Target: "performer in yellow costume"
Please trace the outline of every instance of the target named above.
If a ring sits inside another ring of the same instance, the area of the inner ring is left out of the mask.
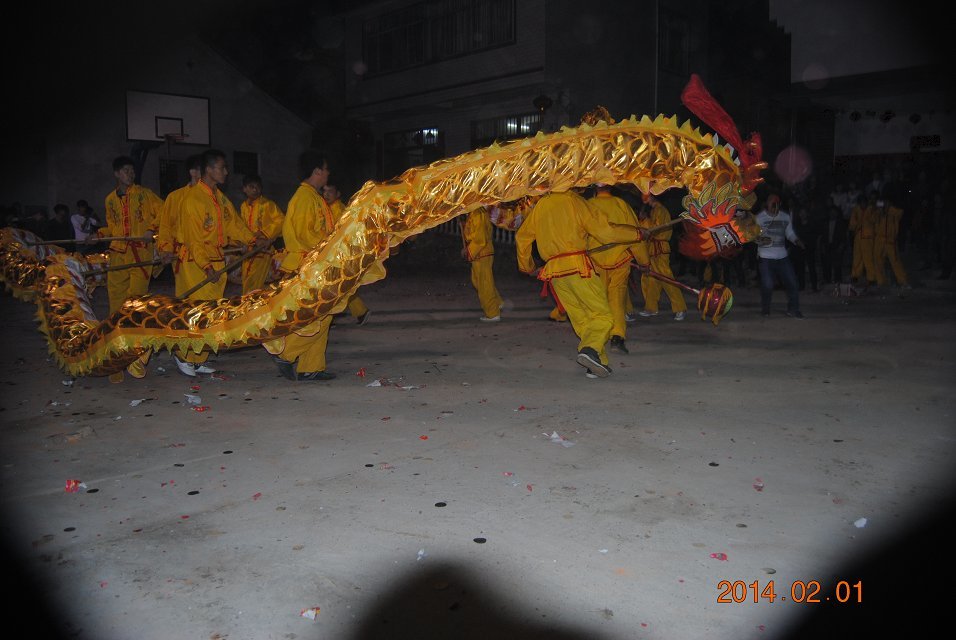
[[[258,175],[251,174],[244,177],[242,183],[246,199],[240,204],[240,216],[250,230],[266,237],[271,243],[281,234],[284,214],[274,201],[262,195],[262,181]],[[247,259],[242,265],[242,294],[259,289],[264,285],[271,266],[274,251],[264,250]]]
[[[628,310],[628,281],[631,269],[630,264],[633,256],[627,245],[617,245],[598,251],[593,251],[599,244],[591,235],[588,240],[589,255],[605,285],[610,310],[613,322],[610,340],[610,349],[620,353],[629,353],[625,342],[626,334],[626,324],[625,315]],[[611,223],[633,226],[637,225],[637,216],[629,204],[622,199],[612,194],[610,186],[598,183],[594,196],[588,200],[588,204],[602,212]]]
[[[159,226],[156,237],[157,250],[164,263],[172,264],[175,286],[175,296],[179,297],[189,288],[184,286],[178,256],[182,240],[179,230],[179,221],[184,201],[189,192],[199,181],[202,175],[201,154],[188,157],[186,164],[190,178],[189,183],[184,186],[169,193],[166,198],[160,215]]]
[[[321,152],[310,150],[300,155],[299,164],[302,181],[288,204],[282,232],[287,254],[281,265],[281,272],[291,274],[297,271],[305,254],[316,247],[327,237],[334,225],[333,214],[321,191],[328,181],[329,173],[327,158]],[[334,373],[326,371],[326,350],[332,315],[327,315],[303,328],[282,338],[264,343],[264,347],[273,355],[280,373],[288,379],[318,381],[330,380],[336,377]]]
[[[461,231],[463,240],[462,257],[471,263],[471,282],[477,293],[484,315],[478,319],[484,322],[500,322],[500,312],[503,301],[495,285],[493,271],[493,261],[494,251],[490,213],[486,208],[481,207],[466,214],[460,219]]]
[[[341,200],[341,193],[337,186],[330,184],[326,184],[322,189],[323,197],[331,210],[333,222],[338,222],[345,210],[345,206]],[[356,320],[359,325],[364,325],[368,320],[370,316],[370,310],[356,292],[349,300],[347,307],[349,312]],[[331,226],[328,232],[331,233]]]
[[[637,314],[644,317],[657,316],[662,289],[670,301],[671,309],[674,313],[674,320],[681,321],[685,319],[687,307],[679,287],[648,275],[642,275],[641,287],[646,306]],[[673,275],[670,264],[670,241],[672,234],[672,227],[668,227],[655,233],[642,245],[646,246],[648,262],[650,270],[673,279]],[[650,193],[641,195],[648,209],[638,219],[638,227],[645,229],[653,228],[672,222],[670,211],[655,197]]]
[[[888,260],[897,283],[902,288],[909,289],[908,277],[898,253],[897,240],[903,211],[884,199],[876,202],[875,212],[874,259],[876,281],[879,286],[886,284],[885,264]]]
[[[852,208],[849,224],[849,231],[854,234],[853,243],[851,280],[868,284],[877,282],[877,277],[874,256],[874,250],[877,212],[875,207],[876,199],[875,195],[869,197],[869,203],[865,195],[858,198],[857,204]]]
[[[133,159],[122,155],[113,161],[113,171],[117,181],[116,189],[108,194],[105,200],[106,226],[99,231],[100,236],[140,237],[145,239],[133,241],[112,241],[109,247],[110,266],[114,267],[151,260],[153,256],[153,245],[152,238],[158,226],[163,200],[149,189],[134,183],[136,176]],[[128,297],[147,294],[151,275],[151,266],[110,271],[107,276],[107,286],[109,298],[109,308],[111,313],[118,309]]]
[[[106,226],[100,229],[98,235],[105,237],[112,236],[139,237],[143,240],[112,241],[109,247],[109,267],[117,267],[151,260],[153,256],[153,235],[158,226],[163,200],[148,188],[135,184],[136,174],[133,158],[121,156],[113,160],[112,168],[118,186],[105,197]],[[107,287],[110,313],[114,312],[131,296],[146,295],[153,270],[150,265],[110,271],[107,275]],[[127,371],[135,378],[144,378],[149,357],[148,352],[127,367]],[[121,371],[108,376],[112,383],[122,382],[124,375]]]
[[[242,221],[231,202],[219,188],[225,181],[229,173],[224,152],[211,148],[202,154],[202,178],[185,197],[179,221],[179,230],[182,240],[179,257],[184,288],[188,291],[207,280],[225,265],[223,249],[228,243],[235,242],[263,247],[269,242],[262,234],[254,234]],[[184,354],[173,354],[180,373],[192,377],[199,373],[214,373],[215,369],[204,364],[208,357],[208,352],[188,351]],[[228,277],[223,273],[187,296],[189,301],[202,301],[217,300],[223,296]]]
[[[588,236],[593,236],[599,245],[619,242],[634,243],[641,239],[643,233],[635,227],[611,223],[602,212],[589,206],[586,200],[573,191],[550,192],[539,200],[515,234],[518,267],[523,273],[536,274],[539,279],[549,281],[564,308],[579,340],[577,363],[586,368],[588,377],[608,377],[611,373],[605,349],[613,324],[605,287],[600,278],[595,276],[593,264],[587,253]],[[538,254],[547,262],[540,270],[536,268],[532,254],[532,243],[537,243]]]

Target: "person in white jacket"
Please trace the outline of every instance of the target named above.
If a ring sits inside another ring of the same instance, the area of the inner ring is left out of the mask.
[[[770,316],[771,300],[776,278],[780,281],[787,293],[788,301],[786,315],[790,317],[803,318],[799,303],[799,289],[796,274],[789,257],[786,246],[787,240],[800,247],[804,246],[794,230],[790,214],[780,209],[780,197],[772,193],[767,199],[765,208],[755,218],[763,233],[770,241],[763,245],[758,245],[758,251],[762,317]]]

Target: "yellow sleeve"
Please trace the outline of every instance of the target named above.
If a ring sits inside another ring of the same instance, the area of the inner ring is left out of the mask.
[[[111,206],[112,197],[114,192],[110,192],[105,199],[104,204],[104,214],[106,225],[98,229],[97,234],[100,237],[116,236],[123,235],[122,233],[116,233],[116,219],[115,208]]]
[[[170,253],[175,251],[178,237],[177,232],[177,222],[179,215],[179,208],[183,199],[181,190],[176,190],[169,194],[164,203],[159,218],[159,223],[156,236],[157,242],[157,250],[164,252]]]
[[[586,205],[579,208],[581,221],[588,235],[595,237],[601,244],[618,243],[633,243],[639,240],[636,225],[622,225],[612,226],[607,217],[602,211],[582,200]]]
[[[148,188],[143,188],[146,194],[144,212],[144,219],[147,229],[154,231],[158,229],[159,224],[162,211],[164,207],[164,200]]]
[[[529,274],[533,274],[536,268],[534,262],[532,252],[532,246],[535,240],[535,221],[534,209],[528,215],[516,232],[515,238],[517,257],[517,264],[520,271]]]
[[[275,202],[269,200],[263,212],[262,223],[262,233],[271,239],[275,239],[281,234],[284,218],[284,214]]]
[[[198,192],[191,192],[184,200],[179,219],[179,230],[184,246],[187,250],[190,258],[196,263],[198,267],[204,270],[210,266],[214,259],[218,260],[219,256],[210,254],[209,233],[204,227],[204,222],[209,214],[203,202],[198,196]],[[210,232],[216,232],[213,226]],[[202,193],[203,198],[207,197]]]
[[[224,236],[227,242],[238,240],[243,243],[250,244],[255,241],[255,235],[249,228],[239,215],[236,210],[230,199],[220,192],[220,201],[223,208],[223,225]]]

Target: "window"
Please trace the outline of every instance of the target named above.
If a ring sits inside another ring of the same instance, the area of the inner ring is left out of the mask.
[[[472,148],[486,147],[497,141],[502,141],[533,136],[541,129],[541,113],[534,112],[523,114],[490,118],[472,122],[472,131],[471,140]]]
[[[231,172],[241,177],[254,174],[259,175],[259,159],[258,154],[254,152],[234,151]]]
[[[397,176],[410,167],[426,165],[444,157],[444,136],[438,128],[424,128],[420,129],[388,133],[383,136],[383,175],[387,178]]]
[[[515,39],[515,0],[431,0],[412,5],[366,21],[363,26],[363,55],[370,74],[383,73],[400,70],[513,43]]]

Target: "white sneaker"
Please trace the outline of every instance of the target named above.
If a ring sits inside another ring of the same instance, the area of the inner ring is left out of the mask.
[[[678,311],[680,312],[675,313],[674,318],[675,321],[682,321],[684,320],[686,316],[686,312],[682,311]]]
[[[180,360],[177,356],[173,356],[175,362],[180,372],[184,375],[191,377],[196,377],[196,369],[194,364]]]
[[[625,313],[625,314],[624,318],[627,323],[631,323],[636,322],[636,316],[632,313]]]
[[[200,364],[198,365],[194,365],[194,371],[199,374],[211,374],[216,372],[217,370],[205,364]]]
[[[587,369],[585,373],[586,378],[591,379],[597,379],[599,376],[595,374],[589,369]]]
[[[642,317],[650,317],[657,316],[659,312],[655,311],[642,310],[638,312],[638,315]]]
[[[491,317],[483,316],[479,318],[482,322],[500,322],[500,314],[493,317]]]

